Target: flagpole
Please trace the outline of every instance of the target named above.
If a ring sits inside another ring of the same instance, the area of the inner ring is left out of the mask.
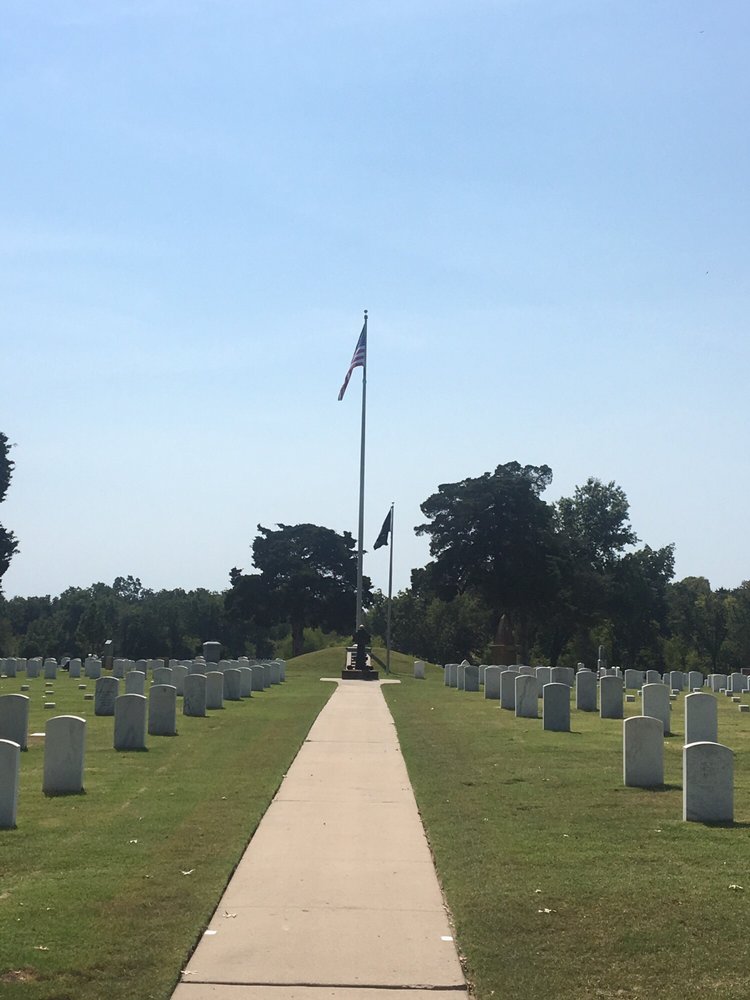
[[[367,351],[365,357],[363,366],[362,391],[360,466],[359,516],[358,529],[357,595],[356,612],[356,628],[362,624],[363,568],[364,507],[365,453],[366,399]],[[364,310],[364,319],[365,341],[367,338],[368,312]]]
[[[394,505],[392,501],[390,515],[390,544],[388,598],[386,632],[386,672],[390,674],[391,640],[391,618],[392,596],[393,560],[394,534]]]

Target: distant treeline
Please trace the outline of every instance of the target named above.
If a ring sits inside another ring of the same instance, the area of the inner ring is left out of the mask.
[[[661,670],[700,670],[704,673],[728,673],[750,665],[750,580],[736,588],[712,590],[708,580],[701,577],[689,577],[666,585],[655,616],[643,621],[643,643],[633,656],[617,644],[618,627],[617,608],[611,608],[612,616],[603,619],[589,628],[581,627],[557,656],[556,664],[574,666],[581,661],[590,667],[596,665],[598,645],[604,645],[609,664]],[[491,663],[490,639],[498,618],[477,595],[459,595],[449,600],[422,594],[411,588],[393,598],[391,627],[393,648],[435,662],[458,661],[467,656],[477,662]],[[544,618],[532,630],[531,648],[524,661],[534,664],[551,662]],[[374,634],[385,636],[387,600],[379,591],[368,619]],[[648,600],[656,595],[647,593],[642,595]]]
[[[282,625],[263,629],[230,618],[225,611],[225,595],[204,589],[151,591],[143,587],[139,579],[130,576],[116,578],[113,584],[96,583],[86,588],[69,588],[58,596],[0,598],[0,655],[34,656],[57,655],[81,656],[101,651],[106,640],[114,639],[116,653],[134,658],[159,656],[164,657],[187,658],[199,652],[203,641],[218,640],[224,644],[226,655],[274,656],[288,645],[289,627]]]
[[[414,530],[430,537],[430,563],[412,571],[411,586],[397,594],[391,605],[392,648],[435,662],[469,659],[499,662],[491,647],[502,614],[505,618],[506,653],[517,662],[593,666],[601,645],[611,666],[727,672],[750,665],[750,580],[733,589],[713,589],[703,576],[674,581],[674,546],[642,547],[630,523],[628,499],[620,486],[590,478],[570,496],[549,504],[540,496],[553,480],[549,466],[522,466],[512,461],[478,477],[443,485],[420,506],[427,521]],[[206,640],[220,640],[228,656],[292,656],[328,645],[349,643],[354,628],[357,569],[356,543],[351,534],[307,523],[259,528],[252,546],[254,571],[229,570],[230,587],[224,592],[145,589],[136,577],[117,577],[113,584],[68,589],[57,597],[0,598],[0,656],[83,655],[101,650],[106,639],[113,639],[118,656],[190,658]],[[376,643],[386,641],[388,600],[364,578],[362,595],[368,625]],[[0,577],[10,561],[7,551],[0,561]],[[5,461],[4,485],[10,475]]]

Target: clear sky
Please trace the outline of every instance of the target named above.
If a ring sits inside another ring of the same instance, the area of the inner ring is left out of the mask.
[[[365,573],[386,590],[389,550],[371,548],[390,503],[395,500],[395,588],[428,559],[427,541],[414,535],[422,503],[440,484],[482,474],[507,461],[552,466],[551,502],[594,475],[624,488],[638,537],[654,547],[675,542],[677,576],[706,575],[715,588],[750,579],[748,435],[750,167],[748,32],[750,5],[736,0],[4,0],[0,29],[0,373],[0,427],[14,444],[15,475],[0,517],[22,546],[2,582],[6,594],[44,594],[132,573],[150,588],[226,588],[231,566],[249,569],[256,524],[311,522],[357,534],[360,370],[340,403],[336,400],[366,309],[370,312]]]

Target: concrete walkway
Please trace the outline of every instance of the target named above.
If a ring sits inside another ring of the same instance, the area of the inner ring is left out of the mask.
[[[342,681],[317,719],[251,841],[173,995],[174,1000],[436,1000],[466,1000],[468,994],[433,865],[391,717],[377,682]]]

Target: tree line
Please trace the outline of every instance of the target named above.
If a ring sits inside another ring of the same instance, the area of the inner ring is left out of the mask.
[[[499,619],[504,614],[518,660],[556,664],[593,663],[602,644],[611,662],[623,666],[728,671],[750,663],[750,581],[734,589],[713,589],[702,576],[674,582],[674,545],[656,549],[640,542],[631,524],[627,496],[617,484],[590,478],[569,496],[550,504],[541,497],[552,481],[551,468],[510,462],[481,476],[443,485],[420,506],[425,519],[415,530],[429,539],[431,561],[411,573],[411,585],[396,595],[391,605],[393,648],[438,662],[467,658],[489,662]],[[323,646],[349,641],[354,624],[356,592],[356,542],[352,535],[312,524],[278,525],[274,529],[259,525],[252,546],[253,571],[231,570],[227,591],[148,590],[132,575],[84,588],[69,588],[57,597],[0,598],[0,655],[80,655],[99,650],[110,637],[124,656],[190,657],[206,638],[220,638],[229,655],[292,656]],[[370,630],[382,643],[385,635],[387,600],[365,577],[363,601]],[[14,536],[0,527],[0,579],[17,547]],[[6,493],[13,465],[7,461],[7,438],[0,438],[0,500]]]

